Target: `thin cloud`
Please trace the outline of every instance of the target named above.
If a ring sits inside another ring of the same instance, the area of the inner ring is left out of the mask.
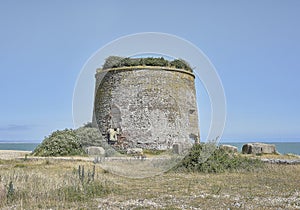
[[[31,129],[31,126],[29,125],[20,125],[14,124],[10,124],[8,125],[0,126],[0,131],[22,131]]]

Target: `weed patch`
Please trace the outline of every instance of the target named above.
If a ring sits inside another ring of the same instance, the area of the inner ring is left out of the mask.
[[[214,147],[216,148],[209,148],[212,152],[210,156],[207,156],[207,158],[203,158],[206,154],[207,148],[205,144],[198,144],[193,146],[189,154],[176,166],[175,166],[173,170],[178,171],[194,172],[213,173],[229,172],[238,171],[249,171],[264,167],[263,164],[259,159],[253,159],[239,155],[240,154],[231,153],[220,148]]]

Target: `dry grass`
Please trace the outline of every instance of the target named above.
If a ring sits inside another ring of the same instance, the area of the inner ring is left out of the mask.
[[[47,209],[54,208],[65,209],[81,207],[85,208],[89,199],[91,192],[100,196],[105,195],[115,188],[113,183],[109,184],[99,175],[103,173],[103,169],[96,167],[95,180],[88,183],[88,172],[92,172],[93,165],[91,162],[75,161],[67,161],[48,159],[46,160],[41,160],[27,161],[19,160],[1,161],[0,164],[1,171],[0,172],[1,182],[9,189],[9,183],[12,182],[13,186],[13,191],[2,204],[4,209],[9,209],[13,208],[20,209]],[[78,175],[78,165],[84,165],[85,169],[85,180],[83,184]]]
[[[151,209],[157,208],[162,209],[191,209],[195,208],[204,209],[234,209],[238,208],[247,209],[289,209],[300,208],[300,166],[288,166],[270,165],[261,171],[245,173],[202,174],[196,173],[187,174],[183,173],[170,173],[151,178],[135,180],[123,179],[119,184],[120,187],[127,190],[117,196],[111,197],[104,199],[99,199],[102,208],[108,207],[107,203],[113,206],[123,206],[127,208],[137,208],[140,206]],[[113,181],[116,178],[111,177]]]
[[[210,174],[192,173],[179,173],[171,172],[153,177],[141,179],[133,179],[114,175],[100,168],[97,163],[96,167],[95,180],[84,189],[78,177],[78,165],[84,165],[86,173],[93,168],[93,163],[89,162],[76,160],[72,161],[47,159],[41,160],[0,160],[0,171],[1,181],[8,187],[9,182],[12,181],[14,189],[11,197],[7,199],[1,205],[2,209],[122,209],[229,209],[300,209],[300,165],[268,165],[264,168],[254,172]],[[89,195],[89,191],[94,187],[102,191],[95,191]]]
[[[251,154],[241,154],[242,156],[252,158],[273,159],[277,159],[292,160],[296,160],[300,159],[300,156],[295,154],[263,154],[259,155]]]

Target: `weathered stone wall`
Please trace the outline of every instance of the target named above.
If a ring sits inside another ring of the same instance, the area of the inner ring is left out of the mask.
[[[97,123],[102,135],[106,137],[106,133],[109,128],[120,128],[120,137],[131,147],[137,147],[162,150],[171,149],[174,143],[179,143],[185,145],[190,145],[199,137],[198,116],[196,101],[196,95],[194,83],[194,75],[188,71],[162,67],[124,67],[124,68],[101,70],[97,70],[96,77],[96,84],[93,123]]]

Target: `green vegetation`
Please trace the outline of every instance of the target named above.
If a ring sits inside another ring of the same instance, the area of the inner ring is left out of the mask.
[[[109,56],[108,59],[107,57],[103,66],[103,69],[115,68],[120,67],[121,62],[124,58],[123,57],[115,56]]]
[[[209,173],[234,172],[232,171],[249,171],[261,168],[263,167],[263,163],[257,159],[253,159],[237,154],[229,152],[215,146],[215,148],[208,148],[210,147],[214,147],[214,145],[210,145],[201,143],[202,144],[197,144],[192,147],[189,153],[173,170],[177,171],[198,172]],[[205,159],[205,153],[207,150],[211,150],[212,154]]]
[[[92,127],[91,123],[88,123],[83,126],[79,128],[74,130],[70,129],[66,129],[61,131],[57,131],[53,132],[50,136],[45,138],[42,143],[36,147],[32,154],[35,156],[42,156],[46,157],[53,156],[66,156],[85,155],[85,148],[91,146],[99,146],[104,148],[105,152],[105,156],[113,156],[116,152],[108,143],[104,141],[98,129],[93,127]]]
[[[13,199],[15,190],[13,185],[12,181],[10,181],[8,186],[7,189],[7,202],[11,202]]]
[[[77,136],[81,146],[84,148],[90,146],[102,146],[103,142],[103,140],[98,129],[97,128],[87,127],[81,127],[77,129],[76,128],[75,132]]]
[[[103,69],[107,69],[114,68],[132,66],[155,66],[166,67],[170,67],[187,70],[188,71],[193,72],[192,68],[190,66],[187,62],[182,59],[176,59],[172,61],[167,60],[162,57],[158,58],[153,57],[141,58],[133,58],[125,57],[127,58],[115,56],[109,56],[105,61],[104,66],[103,64]]]
[[[117,152],[105,141],[100,133],[98,128],[92,127],[90,123],[87,123],[86,125],[75,130],[75,132],[77,136],[79,139],[80,144],[83,149],[90,146],[95,146],[102,147],[105,151],[105,156],[107,157],[116,155]]]
[[[41,144],[37,146],[37,148],[33,151],[33,155],[36,156],[45,156],[43,157],[52,156],[66,156],[83,155],[84,151],[80,143],[80,140],[73,129],[66,129],[62,131],[57,131],[53,132],[50,136],[46,137]]]
[[[143,153],[146,155],[155,156],[156,155],[160,155],[166,152],[166,150],[161,150],[147,149],[143,149]]]
[[[190,66],[185,60],[181,59],[176,59],[170,62],[170,66],[174,66],[176,68],[180,69],[184,69],[191,70],[191,67]]]

